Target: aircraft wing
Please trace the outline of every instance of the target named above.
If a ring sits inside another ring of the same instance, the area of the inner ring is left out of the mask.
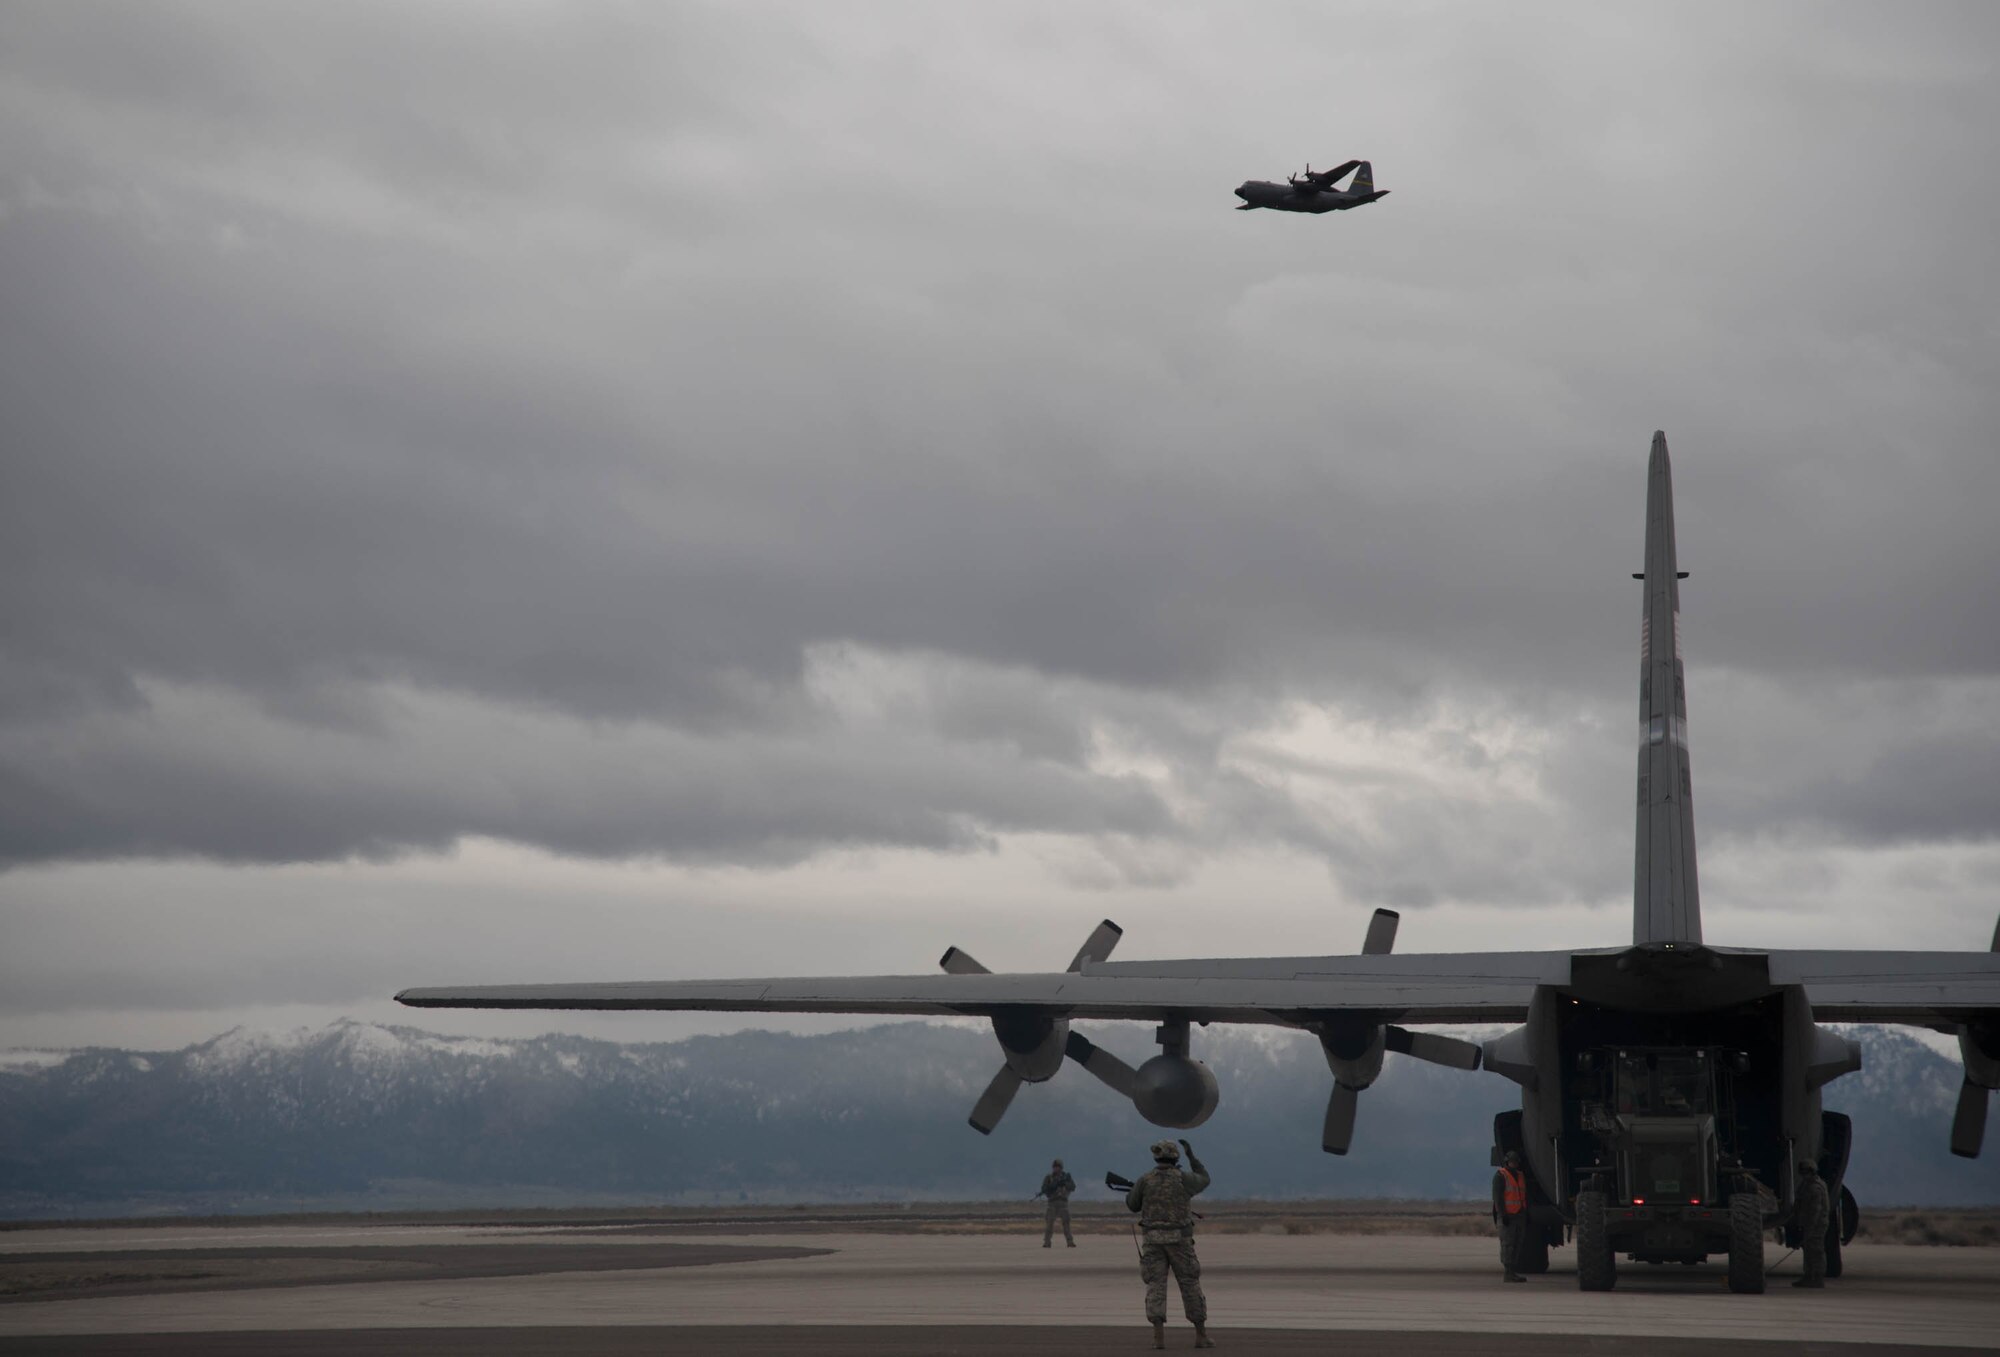
[[[1816,1020],[1899,1023],[1924,1026],[1954,1026],[1983,1012],[2000,1011],[2000,952],[1839,951],[1775,950],[1768,953],[1769,975],[1774,984],[1799,984],[1805,986]]]
[[[683,1010],[954,1016],[988,1016],[1006,1009],[1037,1008],[1065,1017],[1161,1021],[1174,1016],[1196,1021],[1291,1025],[1334,1012],[1367,1013],[1379,1021],[1428,1023],[1520,1021],[1536,985],[1566,981],[1572,953],[1550,952],[1225,959],[1087,964],[1077,973],[956,974],[624,982],[408,989],[395,997],[408,1006],[536,1009]]]
[[[1615,961],[1620,949],[1597,952],[1511,952],[1173,960],[1085,964],[1079,972],[816,977],[505,985],[409,989],[395,997],[413,1007],[841,1013],[890,1015],[989,1016],[1004,1009],[1040,1009],[1067,1017],[1159,1021],[1173,1015],[1199,1022],[1293,1025],[1333,1013],[1367,1014],[1379,1021],[1422,1024],[1521,1021],[1537,985],[1568,987],[1576,960]],[[2000,952],[1717,950],[1767,964],[1769,985],[1804,985],[1816,1016],[1823,1020],[1954,1026],[1981,1012],[2000,1010]]]

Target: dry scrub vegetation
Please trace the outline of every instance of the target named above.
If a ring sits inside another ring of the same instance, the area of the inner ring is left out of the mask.
[[[1978,1209],[1889,1208],[1873,1212],[1863,1209],[1857,1242],[1944,1246],[2000,1246],[2000,1209]]]
[[[320,1223],[383,1225],[472,1225],[498,1227],[566,1228],[590,1234],[639,1234],[661,1236],[875,1232],[903,1234],[1007,1234],[1039,1232],[1043,1221],[1040,1201],[968,1203],[858,1203],[829,1205],[556,1209],[222,1217],[80,1222],[0,1222],[0,1233],[53,1227],[228,1226]],[[1195,1203],[1205,1216],[1199,1227],[1206,1234],[1491,1236],[1493,1226],[1482,1202],[1200,1200]],[[2000,1208],[1864,1208],[1857,1243],[2000,1247]],[[1077,1234],[1125,1233],[1132,1219],[1121,1201],[1107,1195],[1073,1201],[1073,1228]]]

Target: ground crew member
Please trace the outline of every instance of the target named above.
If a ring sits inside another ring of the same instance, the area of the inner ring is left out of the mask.
[[[1794,1287],[1819,1289],[1825,1286],[1826,1264],[1826,1241],[1830,1219],[1830,1201],[1827,1188],[1811,1160],[1801,1160],[1797,1167],[1796,1209],[1804,1264],[1804,1275],[1794,1283]]]
[[[1043,1248],[1051,1247],[1054,1227],[1059,1217],[1067,1246],[1074,1249],[1075,1243],[1071,1230],[1069,1199],[1076,1187],[1075,1180],[1064,1170],[1063,1161],[1058,1158],[1053,1161],[1051,1170],[1042,1181],[1037,1196],[1046,1198]]]
[[[1526,1281],[1519,1269],[1528,1223],[1527,1184],[1520,1153],[1511,1150],[1506,1153],[1503,1166],[1495,1174],[1492,1185],[1493,1215],[1498,1228],[1504,1281],[1514,1283]]]
[[[1141,1176],[1130,1188],[1125,1201],[1129,1209],[1139,1214],[1142,1231],[1140,1262],[1145,1287],[1145,1313],[1153,1328],[1154,1348],[1165,1348],[1166,1284],[1170,1270],[1178,1281],[1185,1313],[1196,1332],[1195,1348],[1213,1348],[1205,1327],[1207,1311],[1194,1244],[1191,1198],[1210,1186],[1210,1177],[1187,1141],[1162,1140],[1151,1147],[1155,1168]],[[1179,1168],[1180,1147],[1186,1147],[1189,1169]]]

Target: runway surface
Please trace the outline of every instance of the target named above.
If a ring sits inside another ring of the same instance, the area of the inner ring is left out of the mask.
[[[337,1357],[364,1352],[376,1357],[633,1357],[724,1355],[732,1357],[997,1357],[1031,1349],[1035,1357],[1099,1357],[1108,1352],[1152,1352],[1149,1329],[900,1326],[776,1326],[361,1330],[220,1334],[107,1335],[0,1341],[0,1353],[21,1352],[78,1357]],[[1550,1357],[1551,1351],[1595,1357],[1805,1357],[1932,1357],[1989,1350],[1839,1344],[1605,1337],[1546,1334],[1525,1335],[1247,1330],[1216,1329],[1218,1350],[1253,1357],[1325,1357],[1331,1349],[1346,1357]],[[1172,1332],[1169,1350],[1191,1348],[1190,1330]]]
[[[0,1271],[30,1269],[54,1255],[102,1257],[104,1276],[142,1269],[200,1271],[202,1253],[260,1256],[289,1271],[284,1284],[0,1303],[0,1353],[418,1353],[1019,1353],[1026,1342],[1039,1357],[1147,1346],[1130,1238],[1086,1235],[1077,1249],[1042,1250],[1034,1235],[842,1234],[703,1236],[696,1247],[790,1250],[804,1243],[827,1254],[662,1266],[661,1239],[565,1229],[233,1226],[214,1228],[24,1231],[0,1236]],[[2000,1344],[2000,1249],[1854,1245],[1845,1275],[1823,1292],[1793,1291],[1797,1258],[1778,1267],[1764,1296],[1730,1295],[1720,1267],[1623,1268],[1614,1293],[1579,1293],[1566,1249],[1550,1274],[1519,1287],[1500,1284],[1492,1240],[1403,1236],[1215,1234],[1200,1241],[1215,1334],[1228,1350],[1262,1354],[1325,1351],[1330,1330],[1344,1330],[1343,1349],[1417,1356],[1545,1353],[1548,1335],[1567,1335],[1567,1350],[1717,1357],[1952,1349],[1991,1352]],[[390,1250],[402,1264],[430,1249],[436,1272],[402,1280],[312,1280],[311,1257],[354,1261],[357,1250]],[[1176,1319],[1171,1346],[1189,1346],[1189,1330]],[[494,1250],[484,1271],[475,1250]]]

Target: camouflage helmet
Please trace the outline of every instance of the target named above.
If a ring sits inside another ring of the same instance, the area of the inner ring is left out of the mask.
[[[1180,1156],[1180,1149],[1173,1140],[1163,1140],[1153,1144],[1150,1151],[1153,1158],[1157,1163],[1166,1164],[1178,1163]]]

